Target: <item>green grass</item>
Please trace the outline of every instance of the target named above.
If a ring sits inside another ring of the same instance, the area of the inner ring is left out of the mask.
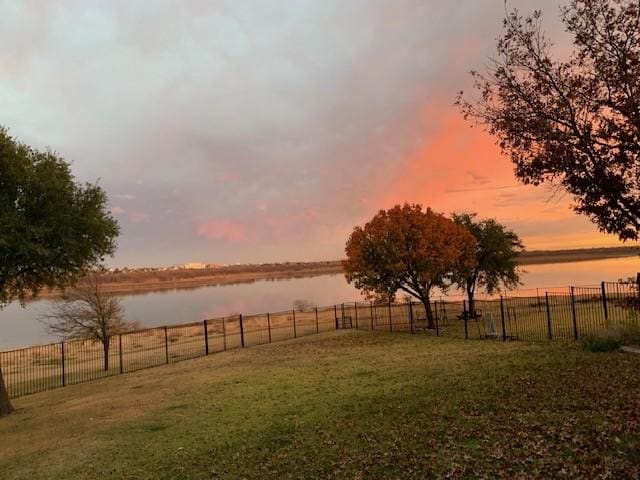
[[[620,348],[622,344],[619,339],[608,337],[597,336],[588,336],[582,339],[582,344],[584,349],[593,353],[610,352],[614,351]]]
[[[640,472],[640,356],[617,353],[595,354],[583,351],[579,344],[469,341],[414,335],[344,331],[224,353],[17,399],[17,413],[0,421],[0,478],[5,479],[99,479],[322,478],[567,478],[586,477],[635,478]]]

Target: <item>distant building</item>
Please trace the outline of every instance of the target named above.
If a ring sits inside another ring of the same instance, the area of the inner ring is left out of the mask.
[[[205,269],[206,267],[207,266],[203,263],[197,262],[187,262],[189,263],[185,263],[183,266],[184,269]]]

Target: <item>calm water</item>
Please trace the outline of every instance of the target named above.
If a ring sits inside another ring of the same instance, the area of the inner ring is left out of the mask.
[[[188,290],[171,290],[123,296],[123,302],[128,319],[137,321],[146,326],[159,326],[178,323],[185,323],[237,313],[251,314],[290,309],[296,299],[304,299],[319,305],[325,305],[362,299],[358,292],[346,282],[342,274],[274,281],[258,281],[251,283],[206,287]],[[640,258],[626,258],[572,263],[525,266],[522,289],[549,288],[561,288],[569,285],[584,286],[597,284],[601,281],[613,281],[635,275],[640,269]],[[58,340],[49,336],[37,318],[50,307],[48,299],[30,303],[24,308],[14,303],[0,312],[0,348],[4,349]]]

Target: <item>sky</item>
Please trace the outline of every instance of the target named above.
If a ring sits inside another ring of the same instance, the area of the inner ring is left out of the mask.
[[[602,234],[586,219],[571,212],[571,197],[555,194],[547,187],[527,187],[516,182],[511,164],[481,127],[472,128],[453,104],[459,90],[470,91],[469,69],[481,69],[494,52],[505,11],[504,0],[287,0],[180,1],[0,0],[0,46],[0,78],[0,122],[18,139],[39,148],[51,148],[69,161],[78,180],[100,184],[108,193],[111,211],[122,228],[118,252],[109,262],[113,266],[169,265],[191,261],[218,263],[325,260],[343,258],[345,241],[355,225],[363,224],[379,210],[404,202],[417,202],[444,213],[468,211],[495,218],[519,233],[528,250],[616,245],[616,238]],[[558,0],[510,1],[508,5],[529,13],[533,5],[544,12],[544,25],[561,53],[570,47],[558,18]]]

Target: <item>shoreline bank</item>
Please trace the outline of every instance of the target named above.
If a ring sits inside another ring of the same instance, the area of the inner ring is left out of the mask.
[[[109,293],[133,295],[166,290],[191,289],[209,286],[218,286],[249,283],[260,281],[277,281],[326,275],[335,275],[343,273],[341,261],[323,262],[291,263],[259,265],[244,265],[202,270],[180,270],[148,271],[120,273],[111,273],[104,276],[103,289]],[[639,250],[635,247],[608,248],[525,252],[520,259],[519,266],[569,263],[630,257],[638,256]],[[55,298],[61,296],[61,291],[44,291],[33,300],[44,298]],[[637,268],[640,270],[640,260]]]

